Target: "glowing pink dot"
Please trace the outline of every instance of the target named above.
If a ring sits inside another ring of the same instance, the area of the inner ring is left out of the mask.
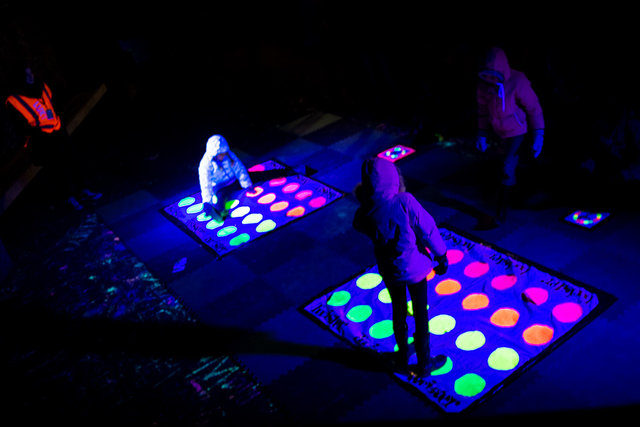
[[[311,196],[312,195],[312,191],[310,190],[303,190],[296,194],[295,197],[298,200],[303,200]]]
[[[253,191],[247,191],[245,194],[249,197],[255,197],[263,192],[265,190],[261,187],[259,186],[255,186],[257,187],[254,187]]]
[[[261,164],[260,164],[252,166],[247,170],[250,172],[258,172],[265,171],[265,166]]]
[[[283,185],[286,181],[286,177],[279,177],[281,178],[276,178],[269,181],[269,185],[272,186],[278,186]]]
[[[276,197],[277,196],[273,193],[270,193],[263,196],[258,199],[258,203],[263,204],[268,204],[274,201]]]
[[[514,275],[501,275],[493,278],[491,282],[491,286],[497,290],[504,290],[509,288],[513,286],[517,281],[517,277]]]
[[[536,287],[529,287],[522,293],[522,297],[525,301],[534,303],[536,305],[540,305],[547,301],[548,297],[548,292],[544,289]]]
[[[562,303],[555,306],[552,311],[553,316],[560,322],[569,323],[577,321],[581,317],[583,312],[581,307],[579,304],[571,302]]]
[[[273,204],[270,208],[270,210],[273,212],[281,211],[285,209],[289,206],[289,203],[285,201],[284,201]]]
[[[326,198],[321,196],[319,197],[317,197],[309,201],[309,205],[314,208],[318,208],[326,204]]]
[[[291,184],[288,184],[281,190],[285,193],[290,193],[296,191],[300,186],[300,184],[296,183],[289,183]]]
[[[449,264],[454,264],[459,262],[463,259],[464,255],[464,254],[461,250],[455,249],[449,249],[446,254]]]
[[[476,278],[481,276],[485,274],[489,271],[489,264],[482,262],[477,261],[471,263],[464,268],[464,274],[468,277],[472,278]]]

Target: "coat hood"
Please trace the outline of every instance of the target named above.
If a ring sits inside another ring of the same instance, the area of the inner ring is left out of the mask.
[[[206,146],[206,153],[212,157],[216,156],[218,154],[230,151],[229,150],[229,145],[227,141],[223,136],[219,135],[212,135],[208,140]]]
[[[376,196],[387,198],[391,197],[399,193],[401,184],[400,175],[395,164],[387,160],[376,157],[364,161],[362,167],[362,184],[366,190]]]
[[[511,74],[511,69],[506,54],[503,49],[496,47],[492,47],[488,51],[485,57],[483,64],[479,73],[479,77],[486,81],[488,76],[493,76],[497,77],[499,83],[504,83],[505,80],[508,80]]]

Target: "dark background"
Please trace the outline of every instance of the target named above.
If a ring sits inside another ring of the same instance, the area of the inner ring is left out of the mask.
[[[586,14],[577,10],[562,11],[540,4],[529,4],[518,10],[498,6],[470,8],[463,4],[446,7],[397,2],[347,2],[310,0],[277,2],[214,2],[205,7],[187,4],[141,7],[119,2],[80,6],[45,5],[8,1],[0,5],[0,51],[2,66],[0,82],[4,95],[8,89],[8,72],[27,56],[34,59],[38,73],[51,84],[59,104],[68,102],[76,93],[105,82],[113,95],[123,96],[122,109],[126,108],[126,100],[145,92],[163,103],[228,103],[232,106],[269,107],[267,114],[302,104],[341,113],[365,110],[382,118],[391,118],[410,125],[420,120],[453,133],[473,132],[473,105],[477,66],[482,50],[495,43],[506,49],[512,67],[524,71],[531,80],[545,110],[548,125],[579,131],[612,107],[636,103],[638,94],[636,54],[637,35],[631,24],[629,11],[604,9]]]

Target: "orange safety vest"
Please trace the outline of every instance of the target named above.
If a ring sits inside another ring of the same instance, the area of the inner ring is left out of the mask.
[[[38,127],[42,131],[46,133],[52,133],[60,129],[61,125],[61,121],[59,117],[55,112],[51,100],[51,92],[48,86],[44,82],[43,89],[42,98],[32,98],[21,95],[12,95],[7,98],[6,104],[10,104],[23,115],[31,127]]]

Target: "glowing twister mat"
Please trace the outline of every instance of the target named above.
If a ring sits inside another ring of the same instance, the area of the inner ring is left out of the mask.
[[[446,365],[425,379],[394,373],[401,380],[409,383],[446,412],[460,412],[488,397],[518,372],[529,366],[587,322],[605,305],[593,289],[589,290],[514,257],[442,227],[441,232],[447,245],[450,266],[447,274],[437,277],[433,271],[428,276],[430,344],[432,355],[443,354],[447,356]],[[389,354],[396,348],[392,325],[391,298],[375,265],[356,277],[316,299],[303,308],[306,313],[336,334],[358,346]],[[408,317],[409,338],[414,334],[413,317]],[[407,291],[408,313],[413,314],[413,307]],[[409,362],[416,364],[415,352]]]
[[[377,157],[396,163],[395,162],[414,153],[415,149],[400,144],[378,153]]]
[[[257,173],[264,171],[283,170],[283,175],[263,181],[254,181],[254,187],[239,191],[227,202],[228,216],[221,223],[204,214],[201,196],[199,192],[190,196],[183,198],[164,208],[165,213],[182,224],[200,240],[221,256],[248,242],[268,233],[281,226],[323,207],[342,196],[341,193],[321,183],[303,175],[285,175],[285,166],[271,160],[249,168],[249,172]]]
[[[610,213],[606,212],[592,212],[580,210],[577,210],[566,216],[564,220],[572,224],[574,224],[587,229],[591,229],[595,227],[600,224],[610,216]]]

